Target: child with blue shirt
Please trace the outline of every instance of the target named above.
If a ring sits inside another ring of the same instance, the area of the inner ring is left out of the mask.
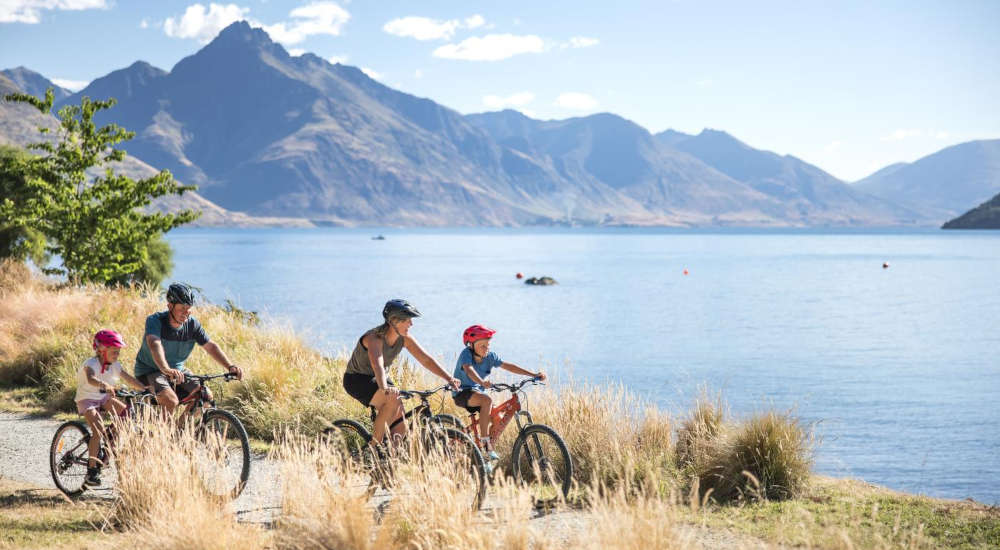
[[[514,364],[502,361],[495,352],[489,352],[490,339],[495,335],[496,331],[481,325],[474,325],[467,328],[463,334],[464,350],[460,353],[453,376],[461,382],[461,390],[453,393],[455,403],[472,413],[479,412],[479,425],[480,443],[491,461],[500,458],[493,448],[490,435],[491,411],[494,404],[491,398],[484,390],[492,386],[486,379],[493,369],[498,367],[507,371],[544,380],[546,375],[541,372],[533,373]]]

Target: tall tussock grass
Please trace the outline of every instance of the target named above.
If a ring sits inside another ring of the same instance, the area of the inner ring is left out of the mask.
[[[791,414],[771,411],[757,413],[739,422],[728,418],[722,399],[717,396],[713,401],[704,393],[696,402],[690,416],[683,421],[678,429],[677,460],[681,475],[688,483],[688,490],[697,501],[713,500],[722,503],[743,500],[782,500],[799,496],[806,488],[811,471],[813,447],[812,432]]]
[[[212,490],[212,467],[205,464],[203,446],[188,427],[178,430],[174,423],[162,421],[157,411],[142,411],[139,417],[119,432],[115,455],[116,479],[111,480],[115,487],[115,498],[110,520],[118,528],[129,532],[129,538],[139,547],[174,549],[199,549],[238,548],[242,550],[254,550],[267,547],[268,536],[257,527],[237,524],[235,517],[227,508],[227,499],[219,498]]]

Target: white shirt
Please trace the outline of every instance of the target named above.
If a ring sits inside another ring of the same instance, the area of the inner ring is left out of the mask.
[[[92,385],[88,382],[86,369],[89,368],[93,370],[95,378],[112,386],[117,386],[122,369],[122,367],[118,360],[108,366],[102,374],[101,364],[97,357],[89,357],[78,370],[77,377],[77,389],[75,399],[76,402],[87,399],[92,400],[100,400],[108,394],[100,393],[100,387]]]

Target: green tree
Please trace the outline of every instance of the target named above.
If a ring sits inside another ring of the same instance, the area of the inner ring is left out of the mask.
[[[113,148],[117,144],[132,138],[134,134],[114,124],[98,127],[93,120],[96,113],[113,107],[116,100],[92,101],[85,96],[79,105],[66,105],[58,111],[60,126],[55,140],[30,144],[29,148],[39,150],[46,154],[4,163],[4,169],[23,177],[23,192],[13,198],[5,197],[0,205],[0,226],[28,227],[44,235],[47,241],[46,251],[61,257],[62,267],[44,269],[47,273],[65,275],[72,282],[99,282],[108,284],[158,275],[170,264],[169,254],[164,255],[162,235],[171,229],[195,219],[200,213],[188,210],[173,214],[155,213],[146,215],[140,210],[157,197],[179,194],[196,187],[180,185],[166,169],[153,176],[137,180],[114,172],[107,164],[124,159],[124,151]],[[30,104],[43,113],[51,112],[54,97],[50,88],[43,99],[20,93],[7,95],[6,100]],[[104,167],[103,174],[89,179],[86,171],[94,167]],[[160,261],[155,270],[143,263],[152,259]],[[47,128],[39,128],[44,137],[50,133]]]
[[[0,259],[13,258],[19,261],[32,260],[36,265],[45,266],[49,258],[45,250],[45,237],[39,231],[23,225],[17,225],[11,220],[0,217]],[[26,188],[24,175],[20,168],[31,154],[16,147],[4,145],[0,147],[0,197],[7,198],[16,204],[23,199]]]

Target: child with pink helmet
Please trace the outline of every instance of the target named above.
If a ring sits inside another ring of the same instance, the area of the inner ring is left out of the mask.
[[[123,370],[118,358],[120,351],[125,345],[124,340],[117,332],[110,330],[101,330],[95,334],[92,343],[95,355],[87,359],[77,373],[77,389],[75,399],[79,413],[85,417],[92,435],[89,442],[89,452],[88,469],[84,484],[90,486],[99,486],[101,482],[99,475],[103,463],[98,455],[102,440],[106,438],[104,426],[100,416],[101,409],[119,415],[125,411],[125,405],[113,396],[120,377],[130,386],[139,391],[146,388],[131,375]]]
[[[479,423],[480,443],[490,461],[499,458],[493,447],[490,435],[491,412],[493,405],[493,399],[484,391],[493,385],[486,379],[495,367],[517,374],[545,379],[545,374],[541,372],[534,373],[514,364],[501,360],[497,354],[489,349],[491,338],[496,334],[495,330],[478,324],[468,327],[463,333],[463,343],[466,347],[459,355],[453,376],[461,382],[460,390],[453,392],[453,398],[456,404],[471,412],[479,412]]]

